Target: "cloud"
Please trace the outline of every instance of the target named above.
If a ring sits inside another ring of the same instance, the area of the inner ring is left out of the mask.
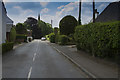
[[[42,7],[46,7],[48,4],[48,2],[40,2],[40,4]]]
[[[44,13],[48,13],[49,11],[49,9],[47,8],[43,8],[45,9],[42,9],[40,13],[43,14]]]
[[[15,11],[19,13],[19,14],[14,15],[16,14],[9,14],[11,15],[8,14],[9,17],[13,20],[14,20],[14,24],[19,23],[17,22],[21,22],[21,23],[25,21],[26,17],[28,17],[32,15],[33,13],[33,11],[29,9],[24,10],[19,6],[13,6],[12,10],[13,9]]]
[[[61,6],[56,9],[60,9],[64,8],[64,5]]]
[[[106,5],[105,4],[101,4],[98,8],[99,9],[103,9]]]

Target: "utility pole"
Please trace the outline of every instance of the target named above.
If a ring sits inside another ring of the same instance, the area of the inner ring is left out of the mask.
[[[40,14],[38,14],[38,21],[40,21]]]
[[[52,24],[53,24],[53,20],[51,20],[51,27],[53,27]]]
[[[79,14],[78,21],[78,25],[81,25],[81,0],[79,2]]]
[[[95,23],[95,0],[93,0],[93,23]]]

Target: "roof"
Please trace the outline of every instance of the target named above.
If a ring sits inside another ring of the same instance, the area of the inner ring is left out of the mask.
[[[6,15],[6,20],[7,24],[13,24],[13,21],[7,16]]]
[[[96,19],[96,22],[103,22],[116,21],[120,21],[120,14],[119,16],[120,12],[120,1],[118,2],[114,2],[109,4],[103,11]]]
[[[2,2],[2,6],[5,11],[5,13],[7,13],[4,3],[5,2]]]

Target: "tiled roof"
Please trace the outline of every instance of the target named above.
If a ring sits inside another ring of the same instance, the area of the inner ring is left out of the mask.
[[[103,22],[116,21],[120,21],[120,1],[118,2],[114,2],[109,4],[100,15],[96,18],[96,22]]]

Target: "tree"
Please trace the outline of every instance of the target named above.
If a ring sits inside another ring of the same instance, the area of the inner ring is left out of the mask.
[[[54,34],[56,35],[58,32],[58,27],[54,27]]]
[[[41,29],[38,24],[38,20],[32,17],[28,17],[26,21],[24,23],[27,27],[27,29],[32,30],[32,37],[36,39],[40,39],[42,36]]]
[[[77,21],[73,16],[69,15],[67,16],[66,16],[61,20],[59,24],[60,30],[60,34],[67,35],[73,34],[75,30],[75,28],[77,25]]]
[[[49,34],[49,33],[53,32],[53,30],[51,26],[51,24],[47,23],[43,22],[45,21],[40,20],[39,22],[38,20],[38,24],[41,29],[41,31],[42,37]]]
[[[27,29],[23,23],[20,23],[16,24],[16,30],[17,34],[26,34],[27,33]]]

